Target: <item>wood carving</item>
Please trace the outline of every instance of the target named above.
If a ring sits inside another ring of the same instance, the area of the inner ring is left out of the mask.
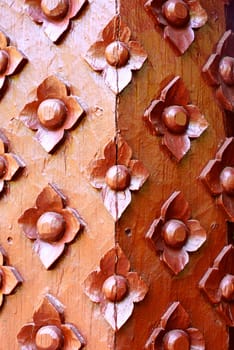
[[[160,253],[160,257],[173,272],[177,274],[183,270],[189,261],[189,252],[194,252],[198,250],[206,240],[206,233],[197,220],[191,219],[191,214],[188,202],[185,199],[182,193],[178,191],[173,193],[161,207],[161,216],[153,221],[150,228],[146,234],[146,238],[156,251]]]
[[[64,137],[64,131],[70,129],[82,118],[84,111],[80,104],[79,104],[77,96],[70,95],[67,86],[56,77],[54,76],[49,76],[37,87],[37,98],[33,101],[25,105],[19,116],[23,123],[31,130],[37,130],[35,137],[37,140],[47,152],[51,152],[55,147]]]
[[[132,70],[139,70],[147,58],[147,54],[138,42],[130,40],[131,38],[131,31],[123,22],[119,16],[115,16],[107,25],[103,30],[101,36],[102,36],[101,40],[96,41],[89,49],[84,58],[95,71],[101,71],[106,85],[116,94],[120,93],[130,82],[132,78]]]
[[[154,99],[144,113],[144,119],[152,134],[158,136],[163,136],[162,143],[173,155],[177,161],[180,161],[190,149],[190,139],[198,138],[206,129],[209,125],[204,117],[200,112],[197,106],[189,104],[189,93],[181,78],[177,76],[169,82],[161,92],[159,99]]]
[[[17,338],[19,345],[22,350],[79,350],[85,346],[85,340],[77,328],[72,324],[68,323],[64,323],[64,305],[51,294],[46,294],[43,299],[35,310],[33,316],[33,322],[25,324],[18,333]]]
[[[130,272],[130,263],[119,246],[117,245],[116,247],[108,251],[102,258],[100,262],[100,270],[91,272],[84,283],[84,292],[93,302],[100,303],[101,308],[101,312],[114,331],[119,330],[127,321],[133,312],[134,307],[134,303],[139,302],[143,300],[148,290],[148,288],[144,281],[138,275],[136,272]]]
[[[9,40],[5,35],[4,33],[0,31],[0,92],[3,88],[7,77],[15,74],[18,69],[26,62],[26,57],[19,51],[13,46],[9,45]]]
[[[38,196],[36,202],[36,207],[30,208],[25,211],[18,220],[19,224],[21,224],[24,234],[30,239],[35,241],[33,247],[34,250],[38,255],[45,268],[49,269],[56,260],[60,257],[64,250],[65,245],[73,241],[83,228],[83,223],[77,211],[76,210],[65,205],[66,200],[64,196],[55,185],[49,185],[43,189],[41,193]]]
[[[87,1],[88,0],[53,0],[55,1],[47,0],[25,0],[25,3],[28,4],[28,13],[32,20],[38,24],[42,24],[44,31],[48,37],[51,41],[56,42],[68,28],[70,23],[70,20],[76,16],[82,8]]]
[[[120,218],[122,214],[131,202],[131,191],[136,191],[140,189],[149,176],[148,172],[141,161],[137,160],[132,160],[132,150],[121,136],[118,136],[117,139],[112,140],[104,147],[104,158],[93,160],[89,166],[89,178],[92,186],[102,191],[102,198],[105,206],[116,222]]]
[[[219,41],[217,45],[215,53],[211,54],[211,55],[206,63],[203,68],[202,71],[209,85],[215,88],[215,95],[217,100],[221,107],[234,113],[234,33],[230,30],[225,32]]]
[[[210,192],[213,196],[217,197],[217,201],[219,205],[223,208],[229,217],[229,220],[234,221],[234,196],[233,198],[234,190],[234,138],[226,138],[226,139],[216,154],[215,159],[210,160],[205,167],[200,175],[202,182],[206,185]]]
[[[219,313],[223,316],[225,320],[227,325],[234,327],[234,247],[231,245],[227,245],[229,246],[224,247],[215,260],[212,268],[209,268],[201,280],[199,284],[200,289],[205,293],[209,300],[215,307]]]
[[[23,282],[23,280],[19,273],[14,267],[6,265],[8,263],[7,259],[7,255],[5,251],[1,245],[0,248],[0,309],[3,304],[4,300],[4,296],[11,294],[19,284]]]
[[[168,309],[161,318],[158,327],[154,328],[154,329],[147,342],[145,346],[145,350],[196,350],[205,350],[205,343],[203,335],[198,329],[190,327],[190,319],[188,314],[179,302],[174,302]]]
[[[181,56],[190,46],[195,39],[194,30],[199,28],[203,26],[207,21],[207,14],[200,4],[200,1],[196,0],[167,0],[149,0],[144,4],[146,10],[151,14],[155,21],[157,26],[164,28],[164,38],[168,40],[173,46]]]

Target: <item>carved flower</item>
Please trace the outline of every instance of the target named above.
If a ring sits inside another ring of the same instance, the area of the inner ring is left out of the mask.
[[[51,41],[56,42],[61,36],[69,27],[70,20],[76,16],[83,6],[87,1],[87,0],[32,0],[24,0],[29,5],[28,12],[33,21],[39,24],[42,24],[44,31]]]
[[[36,253],[38,254],[41,261],[47,270],[57,260],[63,252],[66,244],[72,242],[83,227],[81,219],[77,211],[69,207],[65,206],[65,198],[61,192],[53,184],[44,188],[37,198],[36,203],[36,207],[30,208],[25,211],[18,220],[19,224],[21,224],[24,232],[27,237],[32,240],[35,240],[33,248]]]
[[[216,48],[216,52],[211,55],[206,63],[203,68],[202,71],[209,85],[213,86],[215,89],[215,95],[218,101],[223,108],[230,111],[234,112],[234,33],[230,30],[225,32],[219,41]]]
[[[104,158],[91,161],[89,168],[90,176],[90,181],[93,187],[102,190],[102,198],[105,206],[116,222],[118,220],[131,201],[131,191],[135,191],[139,190],[149,176],[148,172],[141,161],[137,160],[131,160],[132,155],[132,151],[126,142],[122,137],[117,137],[119,138],[109,142],[104,149]]]
[[[19,67],[26,59],[24,55],[20,52],[13,46],[8,46],[8,39],[4,34],[4,33],[0,31],[0,89],[2,89],[5,82],[7,76],[13,75]]]
[[[177,76],[161,91],[160,99],[154,99],[144,113],[144,118],[150,129],[153,134],[158,136],[163,135],[163,140],[162,142],[179,162],[190,149],[190,142],[189,138],[198,138],[204,131],[208,127],[208,123],[197,107],[194,105],[189,104],[189,93],[181,78]]]
[[[2,305],[4,300],[4,295],[8,295],[12,293],[17,286],[23,281],[22,278],[19,273],[14,267],[5,265],[7,262],[7,256],[5,251],[0,245],[0,308]]]
[[[27,104],[20,113],[20,118],[27,127],[32,130],[37,130],[36,134],[36,138],[42,146],[47,152],[51,152],[56,145],[64,138],[64,131],[72,128],[82,116],[84,112],[76,96],[69,95],[66,85],[59,80],[54,76],[49,76],[37,87],[37,99]]]
[[[47,350],[80,350],[85,344],[85,340],[76,327],[72,324],[68,323],[64,323],[64,305],[53,296],[47,293],[34,312],[33,317],[33,322],[25,324],[21,329],[17,336],[18,343],[20,344],[21,349],[34,350],[40,349]]]
[[[209,268],[203,277],[199,284],[200,289],[204,291],[211,303],[215,305],[219,313],[225,318],[227,325],[234,327],[234,247],[231,245],[224,247],[215,260],[212,268]]]
[[[154,329],[145,346],[145,350],[160,350],[164,349],[167,350],[205,350],[205,343],[203,335],[198,329],[194,328],[190,328],[190,321],[188,313],[184,309],[179,302],[174,302],[168,309],[161,318],[158,327]]]
[[[161,208],[161,216],[154,220],[149,230],[145,236],[157,251],[161,252],[160,258],[165,262],[172,271],[176,274],[182,271],[189,261],[189,257],[188,253],[197,251],[206,240],[206,233],[197,220],[191,219],[191,215],[189,206],[182,193],[178,191],[173,193],[163,205]]]
[[[164,28],[164,38],[170,41],[171,44],[177,49],[179,54],[181,55],[187,50],[194,40],[195,37],[193,29],[197,29],[203,26],[207,21],[207,14],[200,4],[199,0],[167,0],[148,0],[145,4],[145,8],[153,17],[156,22],[156,24]]]
[[[120,93],[130,82],[132,78],[132,70],[139,70],[147,58],[147,54],[138,42],[130,40],[131,36],[131,31],[121,20],[120,16],[115,16],[102,31],[102,39],[94,43],[89,49],[85,56],[85,59],[92,68],[96,71],[103,71],[104,80],[108,87],[116,94]]]
[[[234,164],[234,138],[230,137],[232,138],[227,138],[216,154],[215,159],[209,161],[205,167],[200,175],[202,182],[206,185],[213,196],[217,197],[217,201],[220,206],[222,206],[229,217],[231,221],[234,221]]]
[[[116,247],[108,251],[102,258],[100,262],[100,270],[91,272],[84,283],[84,292],[93,302],[100,303],[102,313],[107,322],[108,322],[115,331],[119,330],[126,322],[132,314],[134,307],[134,303],[139,302],[143,300],[148,290],[148,288],[144,281],[140,278],[136,272],[130,272],[130,263],[119,246],[117,245]]]

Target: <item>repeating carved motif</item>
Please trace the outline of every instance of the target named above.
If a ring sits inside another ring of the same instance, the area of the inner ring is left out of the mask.
[[[158,136],[163,136],[162,144],[173,154],[177,161],[180,161],[190,149],[190,138],[197,138],[205,131],[208,126],[208,124],[206,120],[199,110],[197,106],[189,104],[189,93],[182,80],[179,76],[177,76],[167,84],[161,92],[159,99],[154,99],[144,113],[144,119],[152,134]]]
[[[102,40],[99,40],[90,47],[84,58],[95,71],[102,71],[103,77],[106,84],[115,94],[120,93],[130,82],[132,78],[132,70],[139,70],[147,58],[147,54],[138,42],[130,40],[131,38],[131,31],[123,22],[119,16],[115,16],[102,31]]]
[[[143,300],[148,290],[146,283],[140,278],[136,272],[130,272],[130,263],[119,246],[117,245],[116,247],[108,251],[102,258],[100,262],[100,270],[91,272],[84,283],[84,292],[92,301],[101,305],[101,312],[106,320],[115,331],[119,330],[126,322],[132,314],[134,307],[134,303],[139,302]]]
[[[200,4],[198,0],[155,0],[148,0],[145,4],[145,9],[151,14],[155,21],[157,26],[164,28],[164,38],[170,42],[181,56],[191,45],[195,38],[194,31],[193,29],[197,29],[203,26],[207,21],[207,14]]]
[[[203,68],[202,71],[207,81],[210,86],[214,87],[215,91],[215,95],[217,100],[221,107],[227,110],[234,112],[234,33],[230,30],[225,32],[219,41],[217,45],[215,53],[211,54],[211,55],[206,63]]]
[[[2,92],[2,90],[5,84],[6,80],[7,77],[15,74],[22,64],[26,62],[26,57],[19,51],[13,46],[9,45],[9,40],[5,35],[4,33],[0,31],[0,92]]]
[[[36,199],[36,207],[30,208],[25,211],[18,220],[19,224],[21,224],[24,234],[30,239],[35,241],[33,247],[34,250],[38,255],[42,263],[48,270],[56,260],[60,257],[64,250],[66,244],[72,242],[75,238],[83,230],[83,222],[76,210],[65,205],[66,199],[64,196],[56,186],[50,184],[49,186],[45,187]]]
[[[145,346],[145,350],[159,350],[163,349],[168,350],[205,350],[205,343],[203,335],[198,329],[190,327],[190,319],[188,314],[179,302],[174,302],[168,309],[161,318],[158,327],[154,328],[154,329],[147,342]]]
[[[53,0],[55,1],[47,0],[25,0],[25,3],[28,4],[28,13],[32,20],[38,24],[42,24],[44,31],[51,41],[56,42],[69,27],[70,20],[76,16],[82,8],[87,1],[88,0]]]
[[[37,130],[35,137],[37,140],[47,152],[51,152],[55,147],[64,137],[64,131],[70,129],[81,119],[84,114],[84,110],[79,103],[77,96],[70,95],[67,86],[56,77],[54,76],[49,76],[37,87],[37,99],[25,105],[19,116],[23,123],[31,130]]]
[[[33,322],[25,324],[18,333],[17,338],[21,349],[34,350],[38,349],[42,350],[80,350],[85,344],[85,340],[76,327],[72,324],[68,323],[64,323],[64,305],[51,294],[46,294],[34,312],[33,317]]]
[[[132,150],[121,136],[118,136],[117,139],[112,140],[104,147],[104,158],[93,160],[89,166],[89,178],[92,186],[102,191],[102,198],[105,206],[116,222],[119,219],[131,201],[131,191],[136,191],[140,189],[149,176],[148,172],[141,161],[137,160],[132,160]]]
[[[226,139],[220,148],[217,152],[214,159],[210,160],[205,167],[200,175],[202,181],[208,188],[210,192],[213,196],[217,197],[217,203],[222,206],[231,221],[234,221],[234,196],[233,198],[234,190],[234,138],[226,138]]]
[[[182,193],[178,191],[173,193],[161,207],[161,216],[153,221],[150,228],[146,234],[146,238],[157,252],[160,252],[160,257],[175,274],[177,274],[182,271],[189,261],[189,252],[194,252],[198,250],[206,240],[206,233],[197,220],[191,219],[191,213],[188,202],[185,199]]]
[[[232,327],[234,326],[234,261],[234,247],[231,245],[227,245],[229,246],[224,247],[215,260],[212,268],[209,268],[201,280],[199,284],[200,289],[204,291],[210,302],[214,305],[217,310],[224,318],[227,324]]]
[[[8,262],[7,255],[5,251],[1,245],[0,248],[0,309],[3,304],[4,298],[4,296],[11,294],[19,284],[23,282],[23,280],[16,268],[6,265]]]

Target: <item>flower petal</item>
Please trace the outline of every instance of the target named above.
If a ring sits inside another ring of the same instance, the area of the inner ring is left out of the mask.
[[[36,326],[56,325],[56,326],[60,327],[64,317],[64,308],[63,304],[50,294],[46,294],[44,298],[41,301],[34,312],[33,316],[33,320]]]
[[[37,0],[31,0],[28,9],[28,13],[31,18],[37,23],[42,23],[44,18],[43,12],[42,12],[40,4]]]
[[[190,147],[190,142],[189,138],[186,134],[184,135],[178,135],[167,132],[164,134],[163,141],[163,145],[165,145],[173,155],[176,159],[179,162],[186,154],[189,151]]]
[[[184,246],[184,249],[189,252],[194,252],[198,250],[204,243],[205,242],[207,237],[205,229],[201,226],[199,221],[195,220],[188,220],[186,224],[189,229],[189,232],[187,240]]]
[[[116,191],[118,192],[111,190],[108,186],[104,186],[102,190],[102,196],[104,204],[106,208],[116,222],[119,218],[120,218],[122,214],[126,209],[130,203],[131,201],[131,194],[129,189],[127,188],[126,190],[122,191]]]
[[[0,290],[0,309],[3,303],[4,299],[4,298],[3,294],[1,292]]]
[[[175,105],[184,106],[188,104],[189,102],[190,97],[189,96],[189,92],[180,76],[176,76],[173,80],[171,80],[167,86],[162,90],[160,97],[161,100],[165,101],[165,107],[168,106]]]
[[[163,220],[161,218],[157,218],[159,219],[154,220],[146,234],[146,238],[152,245],[153,243],[153,248],[157,250],[155,251],[162,251],[164,247],[164,244],[161,233],[162,232],[162,228],[164,224]]]
[[[99,159],[91,162],[89,166],[89,180],[92,186],[95,188],[99,189],[105,186],[105,179],[106,173],[108,169],[107,163],[105,159]]]
[[[55,211],[63,209],[63,202],[65,198],[62,193],[57,190],[58,189],[52,186],[54,185],[49,185],[44,188],[38,196],[36,202],[36,206],[43,211]]]
[[[168,266],[176,275],[184,269],[184,267],[188,264],[189,260],[189,256],[188,254],[183,248],[179,250],[171,249],[169,247],[165,246],[162,257],[162,259]]]
[[[41,215],[42,213],[42,211],[37,209],[38,208],[32,208],[28,209],[22,214],[18,220],[18,223],[22,225],[22,228],[25,235],[30,239],[37,239],[37,221]]]
[[[181,56],[187,50],[194,40],[194,32],[192,28],[188,27],[184,29],[177,29],[179,28],[174,29],[174,28],[170,26],[166,26],[164,30],[164,38],[169,40],[175,47],[179,52]]]
[[[131,172],[131,181],[129,187],[129,189],[133,191],[138,190],[140,189],[145,182],[149,176],[149,172],[147,170],[144,166],[142,162],[138,160],[131,160],[129,164],[129,168]]]
[[[224,192],[218,197],[217,202],[218,204],[223,207],[226,213],[229,217],[229,218],[233,223],[234,221],[234,199],[233,197],[228,195]]]
[[[113,139],[106,144],[104,148],[104,155],[106,163],[108,168],[112,166],[117,164],[117,148],[116,139]]]
[[[71,129],[77,122],[81,117],[83,115],[84,111],[79,102],[76,96],[69,96],[63,99],[64,103],[65,102],[67,110],[67,116],[63,126],[64,129],[67,130]]]
[[[40,127],[36,133],[36,135],[35,137],[37,140],[45,150],[46,151],[49,153],[53,150],[56,145],[63,139],[64,134],[64,130],[63,128],[53,131],[51,131],[42,127]]]
[[[120,136],[117,139],[117,164],[119,164],[123,165],[128,166],[132,156],[132,150],[126,141]]]
[[[102,36],[105,43],[108,44],[116,40],[118,40],[126,43],[130,40],[131,32],[129,28],[123,23],[120,16],[117,15],[113,17],[113,18],[104,29],[102,33]]]
[[[142,278],[135,272],[130,272],[127,274],[127,278],[129,285],[129,295],[133,302],[139,302],[144,299],[145,296],[148,291],[148,287]]]
[[[2,88],[5,82],[6,78],[5,76],[1,77],[0,78],[0,90]]]
[[[210,56],[209,58],[203,67],[202,70],[202,72],[209,85],[213,86],[218,85],[219,85],[219,81],[217,73],[219,71],[220,55],[216,53],[211,55]]]
[[[209,299],[212,303],[219,303],[221,299],[221,292],[219,288],[220,283],[224,276],[224,274],[217,268],[209,268],[206,272],[204,276],[202,278],[199,283],[199,288],[203,290],[206,294]]]
[[[5,153],[2,157],[6,160],[7,166],[6,172],[3,177],[4,180],[10,181],[19,169],[25,167],[25,165],[22,161],[17,155],[10,153]]]
[[[34,243],[33,248],[34,250],[38,255],[42,263],[46,269],[49,269],[54,262],[60,257],[63,252],[65,247],[64,243],[55,243],[51,244],[41,240],[37,239]]]
[[[139,42],[135,41],[130,41],[128,44],[128,45],[130,52],[130,57],[128,63],[129,68],[132,70],[136,70],[140,69],[147,58],[147,55],[145,51],[142,47]]]
[[[4,33],[0,31],[0,49],[2,50],[6,48],[8,43],[8,39],[7,38],[4,34]]]
[[[163,344],[163,338],[165,334],[165,329],[161,328],[154,328],[153,331],[150,336],[146,343],[144,348],[145,350],[160,349],[162,344]]]
[[[216,97],[219,102],[223,107],[223,108],[232,112],[234,112],[234,88],[233,86],[229,86],[225,84],[222,84],[216,91]]]
[[[220,160],[214,159],[215,160],[210,160],[202,171],[199,177],[200,177],[201,181],[207,186],[213,195],[216,195],[221,193],[222,191],[222,187],[220,181],[220,175],[223,169],[223,164]]]
[[[185,330],[188,333],[190,341],[190,350],[205,350],[205,343],[203,334],[197,329],[193,328],[189,328]]]
[[[92,45],[89,49],[84,57],[88,64],[96,71],[103,71],[107,64],[105,56],[105,51],[107,44],[102,41],[98,41]]]
[[[2,266],[1,269],[3,273],[3,283],[1,287],[1,293],[5,295],[9,295],[23,280],[19,273],[14,267],[6,266]]]
[[[20,113],[19,117],[22,122],[29,128],[32,130],[37,130],[40,124],[40,123],[37,116],[37,112],[40,102],[38,101],[33,101],[33,102],[26,104],[22,111]]]
[[[177,219],[182,221],[185,222],[189,219],[191,215],[191,211],[190,210],[189,205],[181,191],[176,191],[172,193],[172,194],[168,199],[163,205],[161,209],[161,215],[165,222],[171,219]]]
[[[117,69],[108,65],[104,70],[103,73],[103,77],[106,84],[115,94],[119,94],[130,82],[132,78],[132,73],[130,69],[126,66],[126,67],[119,68]]]
[[[4,180],[0,180],[0,194],[3,190],[4,188]]]
[[[66,85],[62,82],[55,76],[49,76],[38,86],[37,91],[37,96],[39,101],[44,101],[42,100],[53,98],[62,99],[67,96],[67,89]]]
[[[6,76],[13,74],[17,68],[20,64],[25,58],[22,54],[22,53],[18,51],[15,47],[11,46],[9,46],[4,49],[8,54],[9,56],[9,64],[5,73]]]
[[[107,274],[105,270],[103,271],[95,271],[91,272],[85,280],[84,283],[84,290],[85,294],[89,297],[91,301],[96,303],[100,303],[103,299],[102,287],[104,282],[109,276],[109,274]]]
[[[190,319],[188,314],[184,309],[180,303],[181,302],[173,302],[161,318],[160,323],[160,327],[167,330],[168,331],[175,329],[185,329],[189,327],[190,323]]]
[[[162,114],[165,107],[165,103],[163,101],[159,100],[153,100],[148,108],[145,110],[144,115],[144,119],[150,123],[149,127],[152,134],[155,135],[163,135],[167,129],[166,128],[164,123],[162,119]]]
[[[186,133],[189,137],[194,138],[196,138],[200,136],[207,128],[209,124],[208,123],[204,116],[205,115],[202,115],[197,106],[191,105],[186,105],[185,108],[189,114],[189,124]]]
[[[217,309],[219,312],[224,318],[226,325],[230,327],[233,327],[234,323],[234,304],[232,302],[228,302],[222,301],[224,302],[219,303],[217,307]]]
[[[43,25],[44,31],[45,33],[51,41],[56,42],[67,29],[69,25],[69,19],[70,18],[66,17],[62,19],[64,20],[58,22],[58,21],[55,22],[51,21],[47,21],[47,18],[44,18]]]
[[[117,85],[117,94],[119,93],[131,82],[132,78],[132,73],[128,66],[123,66],[125,67],[118,68],[117,71],[118,78]]]
[[[69,18],[71,18],[75,17],[84,5],[85,4],[87,0],[79,0],[77,1],[71,1],[69,5],[69,9],[68,14]]]
[[[38,350],[37,349],[35,342],[35,338],[38,327],[35,326],[34,323],[29,323],[25,325],[21,328],[21,329],[17,335],[17,339],[19,344],[21,345],[22,349]]]
[[[105,274],[106,278],[114,274],[116,274],[121,275],[126,277],[130,269],[130,265],[129,261],[122,250],[117,244],[116,246],[107,252],[103,257],[100,262],[100,268],[104,275]]]
[[[200,1],[198,0],[186,0],[187,4],[188,3],[190,10],[189,8],[190,16],[190,24],[192,28],[199,28],[201,27],[207,22],[208,18],[207,14],[204,8],[200,5]]]
[[[64,233],[62,239],[59,240],[59,243],[68,243],[73,241],[81,229],[82,227],[79,215],[74,209],[67,207],[61,211],[61,213],[66,223],[66,228]]]
[[[78,350],[80,349],[85,345],[85,341],[83,337],[75,326],[71,324],[62,324],[60,328],[61,328],[63,334],[64,340],[63,346],[63,350]]]
[[[224,274],[230,274],[234,275],[234,261],[233,263],[234,255],[234,248],[232,244],[228,244],[230,245],[224,247],[220,253],[219,253],[214,262],[213,267],[218,268],[223,277]]]

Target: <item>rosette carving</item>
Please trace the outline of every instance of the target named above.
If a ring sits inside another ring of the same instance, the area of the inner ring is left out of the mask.
[[[140,160],[132,160],[132,151],[125,140],[121,136],[116,139],[110,141],[104,148],[104,158],[93,160],[89,166],[89,178],[92,186],[98,189],[101,189],[103,202],[106,208],[115,220],[116,221],[120,218],[122,214],[131,202],[131,191],[136,191],[140,189],[148,177],[150,175]]]
[[[178,191],[173,193],[161,207],[161,216],[153,221],[150,228],[146,234],[146,238],[155,250],[160,253],[160,259],[176,274],[182,271],[189,262],[189,255],[188,253],[197,251],[206,240],[207,235],[204,229],[197,220],[191,219],[191,213],[188,202],[185,199],[182,193]]]
[[[31,130],[37,130],[35,138],[47,152],[51,152],[59,142],[63,139],[65,131],[71,129],[80,120],[84,113],[83,109],[79,103],[77,96],[70,95],[67,86],[56,77],[54,76],[49,76],[37,87],[37,98],[33,101],[25,105],[19,116],[23,123]]]
[[[178,52],[181,56],[190,46],[195,38],[194,29],[197,29],[203,26],[207,21],[207,14],[203,7],[199,4],[201,3],[197,0],[154,0],[148,0],[145,4],[145,9],[151,14],[155,21],[157,26],[163,27],[164,33],[164,38],[168,40]]]
[[[200,175],[200,178],[210,191],[211,195],[217,198],[217,202],[225,211],[231,221],[234,221],[234,138],[226,138],[226,139],[220,148],[217,152],[214,159],[210,160],[205,167]]]
[[[87,0],[32,0],[25,0],[25,3],[28,4],[28,13],[32,20],[38,24],[42,24],[44,31],[51,41],[56,42],[68,28],[71,20],[73,18],[76,16],[87,1]]]
[[[224,247],[215,260],[212,268],[209,268],[201,280],[199,284],[200,289],[204,291],[210,302],[214,305],[217,310],[224,318],[227,324],[232,327],[234,326],[234,247],[231,245],[229,245]]]
[[[21,349],[36,350],[80,350],[85,344],[85,340],[76,327],[72,324],[68,323],[64,323],[64,305],[51,294],[46,294],[43,299],[35,310],[33,316],[33,321],[24,325],[19,332],[17,336],[17,339]]]
[[[127,258],[119,246],[117,245],[116,247],[108,251],[102,258],[100,262],[100,270],[91,272],[84,282],[84,292],[93,302],[100,303],[101,308],[101,312],[106,320],[115,331],[119,330],[127,321],[133,312],[134,307],[134,303],[139,302],[143,300],[148,290],[148,288],[144,281],[138,275],[136,272],[130,272],[130,264]]]
[[[189,104],[189,93],[182,80],[179,76],[177,76],[167,84],[161,92],[159,99],[154,99],[144,113],[144,119],[152,134],[158,136],[163,136],[162,143],[173,155],[177,161],[180,161],[190,149],[190,139],[198,138],[206,129],[209,126],[206,120],[199,110],[197,106]]]
[[[23,282],[23,280],[16,268],[12,267],[13,266],[8,266],[8,262],[7,255],[5,251],[1,245],[0,248],[0,309],[4,301],[4,296],[11,294],[19,284]]]
[[[188,314],[179,302],[174,302],[168,309],[161,318],[158,327],[154,328],[154,329],[147,342],[145,346],[145,350],[162,350],[160,349],[169,350],[205,350],[205,343],[203,335],[199,330],[190,326],[191,322]]]
[[[217,44],[216,51],[211,55],[206,63],[203,67],[202,71],[207,81],[210,86],[214,87],[216,99],[223,108],[232,112],[234,112],[234,33],[230,30],[225,32]]]
[[[130,40],[131,38],[131,31],[122,21],[120,16],[115,16],[107,25],[103,30],[101,35],[102,39],[94,43],[89,49],[84,58],[91,67],[96,71],[102,72],[103,77],[106,84],[115,94],[120,93],[130,82],[132,78],[132,70],[139,70],[147,58],[147,54],[138,42]]]
[[[55,185],[47,185],[38,196],[36,200],[36,207],[30,208],[25,211],[18,220],[19,223],[22,227],[24,233],[29,239],[34,240],[33,249],[38,255],[42,263],[46,269],[50,268],[53,263],[60,257],[64,250],[66,244],[71,243],[82,230],[83,228],[83,222],[76,210],[65,205],[66,199],[62,193],[58,189]]]

